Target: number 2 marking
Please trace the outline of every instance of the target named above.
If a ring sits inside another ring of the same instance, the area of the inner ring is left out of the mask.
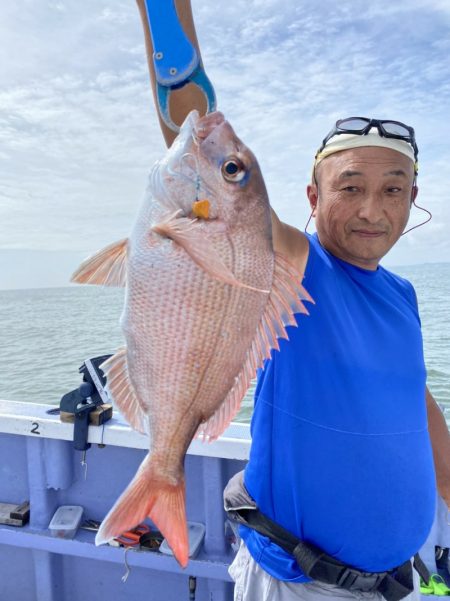
[[[35,434],[40,435],[40,433],[38,429],[39,428],[39,424],[37,422],[33,422],[32,425],[31,433]]]

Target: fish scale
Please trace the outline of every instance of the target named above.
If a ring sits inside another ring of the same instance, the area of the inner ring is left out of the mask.
[[[149,332],[150,339],[163,341],[159,345],[145,344],[145,348],[139,349],[148,359],[148,363],[153,366],[156,378],[151,383],[151,388],[148,392],[149,399],[157,399],[157,403],[164,404],[169,412],[172,404],[177,397],[184,397],[191,407],[193,394],[197,391],[197,402],[200,406],[200,415],[209,415],[216,405],[222,401],[229,386],[217,388],[216,382],[224,366],[219,362],[217,375],[217,364],[214,360],[214,355],[220,355],[227,351],[224,339],[220,335],[221,331],[226,330],[229,326],[221,312],[222,306],[233,307],[230,291],[219,284],[212,283],[201,272],[191,275],[189,271],[185,271],[177,289],[169,289],[169,299],[173,294],[178,294],[168,307],[160,307],[159,311],[153,312],[153,331]],[[203,381],[203,386],[215,391],[215,398],[211,398],[210,393],[206,393],[206,402],[212,404],[212,408],[205,406],[205,395],[199,394],[199,387]],[[175,375],[171,378],[169,390],[165,385],[169,368]],[[202,366],[202,380],[198,382],[198,372],[195,368],[196,363]],[[167,338],[174,339],[176,343],[169,348],[163,343]],[[180,334],[179,322],[183,322],[183,330]],[[229,340],[226,344],[234,344],[235,340]],[[182,406],[182,398],[176,403]],[[218,331],[217,323],[222,322]],[[159,286],[155,287],[156,294]]]
[[[99,544],[118,536],[147,517],[151,518],[162,533],[182,566],[188,562],[188,542],[185,506],[184,456],[196,432],[211,442],[221,434],[236,413],[255,371],[278,345],[277,337],[287,338],[285,325],[295,325],[295,312],[307,313],[303,300],[313,301],[301,285],[301,276],[272,247],[270,207],[263,179],[254,156],[242,143],[219,112],[200,119],[196,113],[191,113],[186,120],[175,143],[152,173],[150,186],[130,237],[106,248],[84,262],[73,276],[73,282],[124,286],[128,288],[121,322],[127,346],[121,349],[102,366],[106,374],[108,392],[132,427],[149,434],[149,452],[132,481],[105,518],[95,540]],[[197,180],[209,196],[203,200],[202,219],[191,220],[197,201]],[[233,174],[223,171],[222,164],[234,162]],[[197,175],[192,177],[192,165],[196,165]]]
[[[253,325],[249,327],[250,320],[246,318],[236,325],[237,315],[258,314],[265,299],[258,298],[261,294],[250,291],[233,289],[213,280],[206,274],[181,251],[174,252],[172,262],[181,266],[181,274],[174,280],[172,263],[167,256],[152,261],[153,269],[148,271],[138,270],[139,279],[148,282],[148,311],[133,306],[133,299],[142,300],[141,285],[134,296],[132,278],[128,314],[141,316],[143,322],[149,321],[144,317],[151,311],[153,318],[149,325],[149,339],[161,341],[159,346],[150,345],[141,351],[141,355],[148,357],[148,363],[153,366],[156,374],[167,374],[170,365],[178,375],[185,377],[180,381],[171,379],[170,399],[163,399],[161,387],[157,379],[152,381],[152,390],[148,390],[148,397],[158,399],[158,403],[168,404],[180,389],[183,395],[190,399],[198,386],[195,363],[206,365],[203,388],[207,390],[196,397],[201,414],[210,414],[223,399],[231,384],[230,380],[218,387],[218,381],[223,380],[223,361],[214,361],[215,355],[230,355],[230,349],[236,351],[243,330],[247,330],[251,342],[259,320],[255,319]],[[218,251],[225,262],[231,264],[232,259],[241,266],[240,273],[250,280],[254,272],[254,260],[248,261],[246,266],[231,249],[228,240],[211,238],[211,243]],[[188,362],[186,355],[190,348],[181,337],[177,337],[180,321],[183,325],[183,337],[195,347]],[[160,289],[165,290],[171,302],[169,307],[160,304]],[[243,362],[247,343],[236,362],[239,367]],[[221,340],[221,331],[229,334],[228,340]],[[176,342],[170,347],[165,344],[168,338]],[[264,286],[270,287],[270,282],[263,282]],[[196,347],[203,349],[201,355]],[[269,248],[269,259],[273,255]],[[191,315],[186,314],[189,307]],[[231,317],[228,321],[226,313]]]

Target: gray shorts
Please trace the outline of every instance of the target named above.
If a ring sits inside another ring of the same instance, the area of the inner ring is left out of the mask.
[[[293,583],[277,580],[264,571],[252,558],[246,546],[241,542],[240,548],[234,560],[229,569],[229,573],[235,582],[234,601],[314,601],[322,599],[345,599],[384,600],[380,593],[373,592],[368,593],[347,591],[339,587],[325,584],[316,581],[305,583]],[[404,598],[404,601],[420,601],[419,576],[414,569],[414,592]]]

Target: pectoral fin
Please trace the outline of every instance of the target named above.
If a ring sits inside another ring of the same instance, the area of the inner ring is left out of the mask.
[[[128,239],[126,238],[104,248],[85,260],[74,273],[71,278],[71,282],[86,284],[123,287],[126,285],[126,257],[127,253]]]
[[[264,290],[253,287],[237,280],[233,273],[224,263],[208,239],[202,231],[198,222],[184,217],[177,217],[179,211],[169,217],[164,221],[154,226],[152,230],[159,235],[167,237],[171,239],[182,247],[197,265],[214,278],[224,283],[239,287],[245,288],[259,292],[269,294],[270,290]]]

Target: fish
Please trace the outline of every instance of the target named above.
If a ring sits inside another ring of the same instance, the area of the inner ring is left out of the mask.
[[[132,480],[103,521],[96,537],[96,545],[109,542],[148,517],[162,533],[180,565],[186,568],[189,553],[185,497],[184,457],[191,442],[196,436],[210,442],[217,439],[233,419],[252,379],[282,338],[288,338],[287,326],[297,326],[296,313],[309,314],[303,301],[314,302],[302,284],[302,275],[281,255],[273,250],[270,203],[262,174],[255,155],[238,137],[222,113],[217,112],[201,117],[193,110],[185,120],[176,139],[166,154],[151,170],[148,187],[130,236],[105,248],[83,262],[71,278],[75,283],[126,287],[121,324],[126,344],[101,366],[106,376],[108,393],[132,428],[149,436],[149,451]]]

